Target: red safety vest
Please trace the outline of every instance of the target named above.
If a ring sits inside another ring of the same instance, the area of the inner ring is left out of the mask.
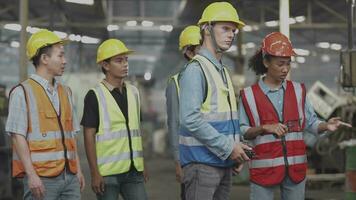
[[[288,126],[288,133],[280,139],[275,137],[272,133],[265,133],[256,137],[252,142],[257,156],[250,161],[250,181],[263,186],[270,186],[280,184],[287,174],[293,182],[298,183],[305,180],[307,163],[306,156],[306,148],[303,137],[303,131],[305,127],[305,114],[304,110],[305,104],[305,96],[306,92],[304,84],[287,81],[284,95],[283,110],[283,119],[280,123],[278,113],[271,102],[261,89],[258,84],[256,84],[241,91],[242,102],[249,120],[252,127],[256,127],[268,124],[282,123]]]

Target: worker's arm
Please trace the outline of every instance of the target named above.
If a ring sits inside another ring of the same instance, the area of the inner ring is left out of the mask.
[[[287,127],[284,125],[280,123],[272,124],[268,124],[260,126],[255,127],[251,127],[248,117],[245,111],[244,105],[243,105],[241,97],[240,96],[239,107],[239,112],[238,110],[239,115],[240,129],[242,134],[246,140],[251,140],[264,133],[273,133],[277,135],[277,136],[281,136],[287,133]]]
[[[96,146],[95,136],[96,132],[96,128],[94,128],[84,127],[84,138],[85,148],[86,154],[90,169],[92,180],[92,188],[95,193],[103,193],[104,191],[104,182],[103,178],[100,174],[97,163]]]
[[[179,105],[180,117],[179,115],[180,122],[180,126],[191,133],[194,139],[205,145],[209,150],[222,160],[225,160],[229,158],[233,160],[239,159],[240,160],[250,160],[244,152],[240,143],[235,143],[234,141],[222,134],[218,133],[216,129],[203,119],[201,111],[201,107],[204,101],[205,91],[206,91],[205,78],[200,66],[197,62],[190,62],[183,72],[179,81],[180,89],[180,100]]]
[[[32,162],[28,144],[24,136],[19,134],[13,133],[11,133],[12,141],[13,145],[15,146],[16,152],[23,165],[26,174],[28,178],[28,186],[31,192],[36,199],[41,199],[43,198],[45,193],[45,189],[43,184],[41,180],[37,174],[32,164]]]
[[[80,189],[82,193],[83,192],[85,187],[85,181],[81,168],[80,159],[78,154],[78,150],[76,147],[76,159],[78,168],[77,175],[80,185]]]
[[[180,165],[179,152],[179,132],[178,134],[179,128],[179,99],[176,85],[174,80],[172,78],[168,83],[166,90],[166,97],[167,115],[168,135],[174,160],[175,164],[176,180],[180,183],[181,183],[183,175],[182,170]]]

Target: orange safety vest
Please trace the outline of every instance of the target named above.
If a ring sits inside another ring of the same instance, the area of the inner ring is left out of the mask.
[[[73,174],[77,174],[76,147],[76,143],[73,130],[72,105],[69,88],[58,84],[58,92],[60,104],[60,114],[58,115],[44,89],[39,83],[32,79],[28,79],[19,85],[24,89],[28,116],[28,129],[26,137],[33,166],[39,176],[44,177],[53,177],[57,176],[66,168]],[[13,177],[23,177],[25,174],[24,168],[13,145],[13,150],[12,173]]]
[[[268,124],[282,123],[288,126],[288,133],[280,138],[276,138],[272,133],[265,133],[256,137],[252,142],[256,156],[250,162],[250,181],[263,186],[270,186],[280,184],[287,174],[293,182],[298,183],[305,180],[307,163],[306,156],[306,148],[303,137],[303,131],[305,127],[305,88],[303,84],[287,81],[287,86],[284,95],[282,121],[279,120],[278,114],[272,103],[263,92],[258,84],[256,84],[241,91],[242,102],[249,120],[252,127],[256,127]]]

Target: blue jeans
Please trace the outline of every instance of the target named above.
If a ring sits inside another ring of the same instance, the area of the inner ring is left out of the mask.
[[[281,193],[281,199],[284,200],[304,200],[305,198],[305,185],[306,179],[301,182],[297,184],[293,183],[290,178],[286,176],[282,183],[278,185],[269,187],[266,187],[251,183],[250,188],[250,200],[273,200],[274,198],[274,192],[279,186]]]
[[[45,188],[45,195],[43,199],[46,200],[81,200],[80,184],[78,179],[77,176],[68,172],[62,172],[59,176],[51,178],[48,178],[40,177]],[[28,186],[28,178],[29,177],[25,176],[23,181],[24,185],[24,195],[23,199],[26,200],[34,200],[35,198],[33,197],[31,192]]]
[[[103,195],[97,195],[97,199],[100,200],[118,200],[119,196],[120,193],[124,200],[146,200],[147,196],[144,185],[144,180],[143,173],[139,172],[135,169],[131,169],[130,171],[122,174],[113,175],[104,177],[105,186]]]

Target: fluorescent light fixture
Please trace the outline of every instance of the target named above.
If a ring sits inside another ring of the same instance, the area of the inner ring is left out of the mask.
[[[133,20],[129,21],[128,22],[127,20],[126,25],[131,27],[133,26],[136,26],[137,25],[137,21]]]
[[[154,22],[145,20],[141,22],[141,25],[145,27],[152,27],[154,24]]]
[[[254,31],[259,30],[259,26],[257,25],[253,25],[252,28]]]
[[[107,26],[107,30],[110,31],[112,31],[119,30],[119,26],[117,25],[110,24]]]
[[[295,17],[296,22],[300,23],[305,21],[306,19],[306,17],[304,16],[299,16]]]
[[[66,2],[80,4],[89,5],[93,5],[94,4],[94,0],[65,0]]]
[[[305,57],[297,56],[296,58],[296,62],[301,63],[305,63],[306,60]]]
[[[97,38],[86,36],[82,36],[81,38],[81,42],[87,44],[96,44],[100,42],[101,41]]]
[[[145,80],[147,81],[151,80],[152,76],[151,72],[145,72],[144,77]]]
[[[173,26],[171,25],[162,25],[158,28],[162,31],[171,32],[173,30]]]
[[[293,18],[289,18],[289,24],[295,24],[296,22],[297,21]]]
[[[62,39],[66,38],[68,35],[67,33],[59,31],[53,31],[56,35]]]
[[[69,40],[73,41],[77,41],[77,42],[81,41],[81,36],[80,35],[70,34],[69,36]]]
[[[4,27],[6,29],[16,31],[20,31],[21,29],[21,25],[19,24],[5,24]]]
[[[316,44],[317,47],[326,49],[329,48],[330,48],[330,43],[328,42],[320,42]]]
[[[252,26],[248,25],[246,25],[243,27],[243,31],[247,32],[251,32],[252,30]]]
[[[26,31],[32,34],[33,34],[40,30],[41,29],[37,27],[33,27],[29,26],[26,28]]]
[[[310,55],[310,51],[305,49],[300,49],[294,48],[296,49],[293,49],[295,53],[299,56],[309,56]]]
[[[19,48],[20,47],[20,43],[17,41],[11,41],[10,46],[14,48]]]
[[[275,27],[279,25],[279,22],[276,20],[271,20],[273,21],[269,21],[265,22],[265,25],[268,27]]]
[[[341,44],[333,43],[330,45],[330,49],[334,50],[338,50],[337,51],[342,49],[342,45]]]

